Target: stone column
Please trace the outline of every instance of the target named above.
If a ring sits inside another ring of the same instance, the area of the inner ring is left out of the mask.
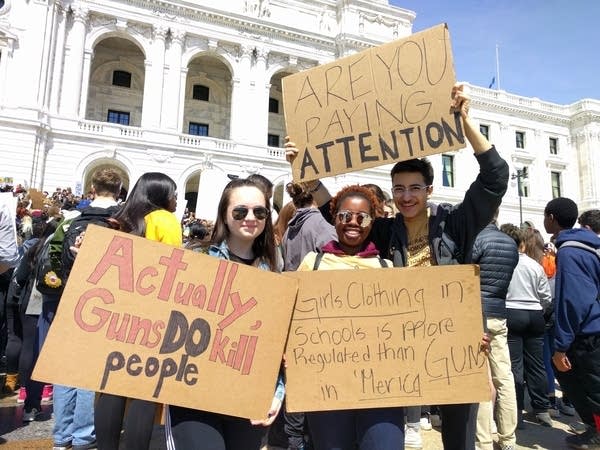
[[[171,42],[168,55],[169,61],[168,60],[169,70],[164,85],[163,96],[164,100],[163,104],[161,121],[164,127],[173,130],[181,131],[178,127],[180,104],[180,91],[185,89],[185,84],[181,87],[181,63],[183,44],[185,37],[185,32],[171,29]]]
[[[236,142],[248,142],[252,127],[248,127],[248,121],[244,119],[247,115],[247,105],[251,104],[248,96],[249,90],[249,82],[251,70],[252,59],[254,47],[246,46],[242,46],[240,50],[240,61],[232,76],[232,89],[230,109],[230,139]]]
[[[64,68],[64,73],[62,93],[61,112],[73,117],[79,117],[79,111],[81,90],[82,76],[84,57],[84,47],[86,36],[86,25],[88,18],[88,9],[78,4],[77,4],[72,6],[73,18],[73,25],[69,33],[68,42],[69,49],[67,59]]]
[[[66,32],[67,10],[61,6],[57,18],[57,27],[56,43],[54,57],[54,64],[51,83],[50,110],[53,113],[57,113],[59,108],[59,96],[61,92],[61,87],[63,76],[63,64],[65,52]]]
[[[91,64],[93,57],[93,53],[90,51],[85,51],[83,61],[81,88],[80,100],[79,109],[79,116],[85,119],[87,108],[87,103],[89,87],[90,76],[91,68]]]
[[[168,28],[161,26],[154,26],[153,31],[153,37],[152,54],[149,59],[153,64],[146,64],[145,83],[143,97],[142,117],[141,122],[142,127],[158,128],[160,126],[163,97],[163,87],[165,56],[165,40],[168,32]]]
[[[15,43],[15,38],[8,36],[6,47],[0,47],[0,108],[5,105],[12,105],[17,101],[9,95],[9,90],[5,88],[10,85],[10,74],[8,69],[11,65]]]
[[[268,122],[268,105],[270,89],[270,80],[266,80],[266,62],[268,57],[269,51],[263,48],[257,48],[256,55],[256,63],[254,69],[254,76],[255,88],[253,105],[257,112],[255,118],[254,124],[253,143],[260,146],[267,146]]]

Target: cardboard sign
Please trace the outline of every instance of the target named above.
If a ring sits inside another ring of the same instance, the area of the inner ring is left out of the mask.
[[[293,178],[298,181],[315,179],[462,148],[466,145],[460,117],[450,111],[451,89],[456,82],[449,33],[446,25],[442,24],[399,40],[352,55],[318,67],[285,77],[282,81],[285,117],[287,132],[300,151],[292,166]]]
[[[35,368],[33,379],[247,418],[265,418],[272,401],[297,288],[297,281],[279,275],[96,226],[90,226],[61,299],[57,313]]]
[[[45,194],[37,189],[31,188],[28,192],[29,196],[31,200],[31,208],[34,209],[43,209],[46,198]]]
[[[479,350],[483,332],[478,265],[454,265],[423,268],[402,268],[301,272],[291,273],[300,283],[286,350],[287,406],[291,412],[437,404],[449,404],[478,402],[490,399],[486,355]]]

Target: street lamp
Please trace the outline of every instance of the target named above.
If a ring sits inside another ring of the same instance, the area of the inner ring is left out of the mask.
[[[517,181],[518,192],[519,202],[520,226],[521,228],[523,224],[522,202],[523,192],[523,179],[526,179],[528,176],[527,167],[525,167],[516,170],[516,174],[511,174],[511,179],[516,179]]]

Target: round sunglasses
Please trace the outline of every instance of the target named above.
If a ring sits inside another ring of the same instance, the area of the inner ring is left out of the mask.
[[[244,220],[247,216],[250,210],[248,207],[242,206],[235,206],[232,211],[232,218],[235,220]],[[265,220],[269,214],[269,210],[265,207],[261,206],[256,207],[252,208],[253,216],[258,220]]]
[[[357,212],[357,213],[346,210],[342,210],[337,213],[336,216],[339,221],[344,224],[348,224],[352,221],[355,216],[356,218],[356,222],[360,227],[365,228],[369,226],[372,220],[371,215],[365,212]]]

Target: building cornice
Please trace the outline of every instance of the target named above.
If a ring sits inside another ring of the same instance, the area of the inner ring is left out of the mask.
[[[176,24],[178,29],[187,28],[186,31],[195,34],[193,28],[194,22],[217,25],[230,30],[234,30],[241,34],[253,35],[258,38],[269,39],[279,39],[297,42],[319,50],[325,49],[331,52],[335,50],[335,38],[308,31],[298,30],[257,17],[253,17],[230,11],[223,11],[202,5],[183,4],[179,5],[167,1],[157,0],[119,0],[121,4],[146,11],[166,22]],[[115,10],[111,7],[110,3],[94,1],[89,1],[90,5],[94,4],[94,10],[107,15],[115,15]]]

